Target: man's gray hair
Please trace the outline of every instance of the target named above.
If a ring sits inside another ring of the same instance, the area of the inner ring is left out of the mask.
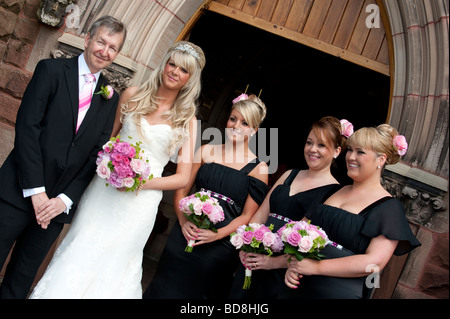
[[[99,28],[103,26],[107,28],[112,34],[121,33],[123,34],[123,40],[119,49],[120,52],[122,49],[126,39],[127,34],[127,30],[125,26],[122,22],[115,18],[111,16],[103,16],[96,20],[91,26],[88,31],[90,35],[90,37],[94,36],[97,32]]]

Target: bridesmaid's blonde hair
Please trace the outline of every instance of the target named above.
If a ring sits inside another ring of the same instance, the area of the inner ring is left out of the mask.
[[[398,131],[393,127],[387,124],[382,124],[376,127],[364,127],[358,130],[353,134],[349,138],[347,143],[351,146],[359,146],[371,150],[375,152],[380,156],[381,154],[385,154],[387,158],[386,160],[386,164],[390,165],[398,163],[401,157],[398,153],[398,149],[393,145],[393,141],[394,137],[398,135]]]
[[[242,115],[251,128],[259,128],[263,120],[265,119],[267,111],[265,104],[262,100],[255,95],[252,94],[246,99],[241,100],[233,104],[232,109],[235,109],[242,114]]]

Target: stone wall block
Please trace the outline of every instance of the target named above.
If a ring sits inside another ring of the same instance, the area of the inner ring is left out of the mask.
[[[30,20],[29,18],[25,17],[19,17],[17,25],[14,31],[14,37],[19,40],[23,41],[24,43],[29,44],[31,45],[35,43],[40,30],[39,25],[40,27],[40,25],[37,20]]]
[[[429,263],[437,266],[443,268],[447,268],[447,272],[449,268],[449,245],[448,247],[449,239],[449,233],[445,234],[435,234],[434,239],[434,245],[433,249],[430,254],[428,261]]]
[[[409,255],[407,261],[405,265],[402,273],[399,279],[399,283],[403,285],[414,289],[418,284],[420,280],[421,271],[426,263],[429,255],[430,250],[433,246],[433,238],[432,233],[426,229],[421,227],[416,235],[417,239],[421,242],[421,246],[413,250]]]
[[[6,93],[0,92],[0,105],[2,106],[0,109],[0,117],[1,119],[5,119],[9,122],[11,123],[15,123],[17,114],[21,101],[22,100],[14,98]]]
[[[22,9],[24,5],[25,1],[26,0],[1,0],[0,2],[0,6],[14,13],[19,14]]]
[[[7,47],[7,43],[2,41],[0,41],[0,60],[1,62],[5,54]]]
[[[436,265],[427,264],[424,268],[422,278],[419,285],[419,290],[431,296],[441,299],[445,298],[448,299],[449,297],[449,269],[435,266]]]
[[[4,59],[5,62],[12,64],[22,69],[24,69],[32,50],[32,47],[21,41],[13,39],[11,39],[8,44],[8,47],[6,55]]]
[[[21,99],[30,80],[31,80],[32,74],[28,72],[15,68],[9,65],[4,64],[0,64],[0,89],[2,89],[7,93],[11,94],[13,97]]]
[[[16,25],[17,15],[0,7],[0,39],[5,39],[9,38],[12,34]]]

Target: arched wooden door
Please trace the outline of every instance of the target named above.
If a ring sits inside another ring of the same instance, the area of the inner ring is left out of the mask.
[[[204,74],[207,78],[203,90],[204,99],[200,112],[207,127],[223,128],[232,97],[242,91],[250,84],[250,93],[258,93],[263,88],[262,97],[268,107],[268,115],[263,125],[279,129],[279,163],[291,167],[303,160],[289,154],[286,135],[301,141],[312,122],[326,115],[347,118],[359,127],[377,125],[387,120],[389,109],[389,57],[386,35],[376,10],[375,1],[348,0],[330,1],[318,0],[314,1],[290,0],[269,1],[263,0],[248,1],[242,0],[216,0],[205,2],[179,35],[178,40],[189,38],[206,50],[207,66]],[[288,71],[297,75],[287,83],[281,83]],[[213,63],[220,64],[214,71],[210,72]],[[294,60],[295,68],[284,61]],[[281,110],[289,111],[288,121]],[[346,83],[346,88],[340,89],[342,82]],[[367,82],[362,89],[359,82]],[[297,121],[294,115],[302,114]],[[275,56],[274,51],[281,52]],[[210,23],[204,23],[208,18]]]
[[[215,0],[206,2],[199,12],[206,9],[245,23],[324,52],[389,76],[389,57],[388,42],[376,0],[340,0],[336,1],[328,0]],[[184,38],[199,16],[194,15],[192,23],[188,25],[178,38]]]

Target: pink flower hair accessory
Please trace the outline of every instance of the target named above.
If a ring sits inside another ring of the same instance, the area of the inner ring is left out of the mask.
[[[402,156],[406,154],[408,148],[408,144],[405,137],[402,135],[396,135],[393,140],[393,144],[395,149],[397,149],[397,153]]]
[[[353,124],[347,120],[346,119],[342,119],[341,121],[340,119],[341,127],[341,134],[347,138],[348,138],[353,134],[354,130]]]
[[[242,100],[246,100],[248,99],[248,95],[244,93],[235,98],[232,102],[234,104]]]

